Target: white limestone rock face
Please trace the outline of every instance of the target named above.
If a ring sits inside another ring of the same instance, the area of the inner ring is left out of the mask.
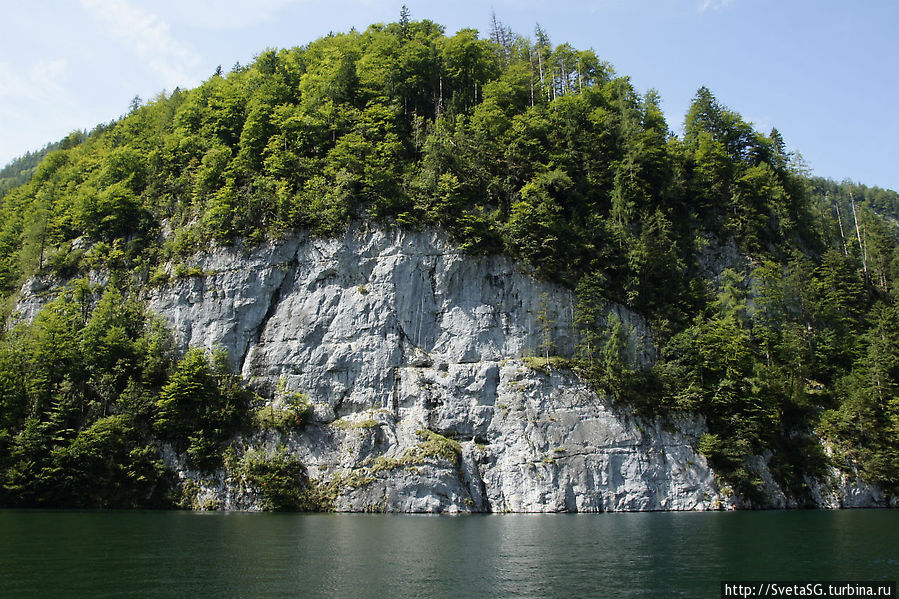
[[[184,278],[149,292],[150,307],[170,321],[183,345],[226,349],[235,367],[261,389],[269,388],[283,377],[291,389],[304,391],[315,403],[327,404],[337,416],[376,406],[389,408],[396,386],[397,369],[416,364],[438,364],[444,367],[490,362],[534,353],[548,340],[558,355],[570,355],[575,344],[573,323],[574,297],[568,290],[532,278],[513,262],[503,257],[470,257],[454,249],[441,234],[350,230],[344,239],[320,240],[297,238],[245,254],[241,248],[224,249],[197,256],[190,270],[206,274]],[[643,320],[612,304],[608,307],[632,327],[632,349],[637,360],[649,361],[651,348]],[[550,323],[547,331],[537,319],[543,315]]]
[[[542,375],[514,361],[501,368],[497,408],[488,429],[486,455],[483,477],[491,509],[498,511],[576,511],[580,512],[708,509],[726,504],[704,459],[691,448],[702,431],[695,423],[681,422],[664,425],[659,421],[639,421],[629,414],[615,409],[568,374]]]
[[[842,471],[831,465],[824,476],[818,480],[806,480],[814,503],[820,507],[832,509],[882,507],[899,507],[899,497],[888,498],[881,489],[864,481],[856,469],[848,466]],[[833,457],[833,448],[825,443],[823,447],[824,451],[829,457]]]
[[[306,465],[309,479],[333,496],[335,509],[419,512],[674,510],[706,509],[728,505],[703,457],[691,449],[702,430],[696,422],[643,422],[611,406],[566,371],[546,374],[528,367],[519,357],[536,354],[543,343],[552,343],[555,355],[571,355],[574,348],[574,297],[567,289],[535,279],[504,257],[471,257],[456,250],[441,233],[353,229],[343,239],[323,240],[299,237],[248,252],[237,246],[200,254],[188,266],[196,274],[148,291],[149,306],[172,324],[181,345],[226,349],[233,365],[261,392],[270,396],[279,382],[308,396],[314,407],[314,422],[288,435],[270,433],[239,441],[240,447],[284,445]],[[202,497],[236,509],[253,509],[259,505],[222,472],[216,480],[200,482]],[[615,313],[629,327],[631,352],[638,361],[651,361],[651,345],[644,321],[618,305],[608,304],[606,313]]]
[[[169,272],[194,273],[145,290],[147,304],[170,324],[180,345],[226,350],[233,367],[270,402],[278,389],[306,394],[313,406],[311,422],[289,434],[266,430],[234,442],[238,460],[247,450],[278,456],[283,449],[304,465],[311,486],[337,511],[465,512],[475,511],[524,512],[723,509],[741,506],[726,486],[720,486],[705,459],[692,448],[705,429],[700,420],[645,420],[593,393],[569,370],[546,370],[534,356],[548,343],[554,355],[571,356],[576,342],[573,320],[575,298],[567,289],[533,278],[508,258],[465,256],[442,233],[366,229],[356,226],[339,239],[323,240],[299,236],[250,250],[237,246],[198,254],[179,270],[169,265]],[[163,458],[194,495],[194,507],[259,511],[263,490],[251,488],[236,472],[224,468],[211,476],[190,470],[182,456],[167,447]],[[810,481],[816,503],[823,507],[881,505],[884,497],[877,490],[845,477],[826,483]],[[652,343],[644,320],[611,302],[601,312],[616,315],[629,331],[629,350],[635,362],[652,362]],[[31,318],[63,282],[30,281],[19,301],[20,318]],[[771,506],[790,507],[761,456],[754,462]]]

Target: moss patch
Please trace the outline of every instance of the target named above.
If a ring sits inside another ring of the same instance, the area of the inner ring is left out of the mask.
[[[456,441],[448,438],[428,429],[421,429],[415,432],[423,440],[415,446],[407,450],[400,456],[396,458],[388,458],[380,456],[374,460],[370,468],[371,473],[391,470],[402,467],[418,467],[431,458],[443,459],[452,462],[457,468],[461,460],[461,445]]]
[[[262,450],[250,449],[243,456],[237,465],[235,474],[241,478],[247,487],[261,494],[262,509],[266,511],[330,511],[333,507],[317,482],[308,480],[305,466],[296,458],[288,454],[287,450],[283,446],[273,453],[268,453]]]
[[[370,429],[378,427],[380,423],[373,419],[368,419],[356,422],[340,419],[331,423],[331,426],[343,430]]]
[[[526,366],[541,373],[549,375],[553,370],[571,370],[573,365],[570,359],[559,356],[550,356],[549,358],[528,356],[521,359]]]

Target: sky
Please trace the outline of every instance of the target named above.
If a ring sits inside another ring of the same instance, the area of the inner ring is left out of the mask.
[[[579,49],[591,48],[643,93],[653,88],[659,92],[670,130],[681,135],[684,117],[699,86],[707,86],[720,102],[766,133],[776,126],[790,150],[800,154],[813,175],[899,190],[899,165],[896,160],[899,120],[894,110],[899,94],[899,2],[892,0],[496,0],[490,2],[405,0],[413,19],[428,19],[444,25],[448,34],[470,26],[487,35],[492,12],[515,32],[531,38],[538,22],[556,44],[567,42]],[[210,77],[220,64],[226,72],[237,62],[248,64],[265,49],[300,46],[324,35],[398,19],[403,1],[361,0],[0,0],[5,28],[0,41],[0,165],[80,129],[89,129],[126,113],[134,96],[149,100],[164,91],[195,87]]]

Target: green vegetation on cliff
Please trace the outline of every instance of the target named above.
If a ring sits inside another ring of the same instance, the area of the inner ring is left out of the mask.
[[[111,284],[97,299],[86,280],[78,280],[41,310],[32,323],[13,326],[0,343],[0,505],[126,507],[170,504],[169,490],[158,443],[168,441],[187,455],[189,466],[207,470],[220,464],[225,441],[246,424],[249,403],[254,399],[227,370],[220,356],[210,357],[196,349],[177,359],[173,342],[162,323],[148,314],[139,302],[126,298]]]
[[[164,94],[90,135],[71,136],[38,163],[9,171],[25,181],[0,199],[0,291],[10,299],[30,275],[49,272],[68,279],[98,268],[115,275],[103,290],[75,286],[30,323],[15,326],[0,339],[2,503],[149,505],[162,487],[158,441],[173,441],[202,469],[217,465],[225,438],[249,420],[247,393],[208,357],[192,351],[177,362],[159,329],[127,291],[150,278],[156,265],[216,243],[257,242],[303,228],[323,236],[338,234],[353,219],[372,219],[386,226],[443,226],[469,253],[507,252],[545,276],[577,290],[581,342],[573,363],[594,385],[648,413],[691,410],[705,415],[710,430],[699,446],[721,472],[750,497],[759,485],[746,457],[771,450],[775,474],[802,501],[805,475],[828,463],[817,438],[822,435],[835,450],[834,464],[858,468],[866,479],[899,493],[899,314],[896,302],[899,267],[895,222],[899,207],[895,192],[808,178],[777,130],[762,134],[702,87],[693,99],[682,138],[671,133],[653,91],[642,95],[593,53],[551,43],[543,29],[527,40],[498,25],[488,40],[468,28],[449,37],[435,22],[403,20],[324,38],[291,50],[266,50],[249,66],[217,73],[197,89]],[[650,368],[629,361],[621,323],[603,322],[595,308],[605,297],[646,316],[654,330],[657,360]],[[95,496],[94,478],[116,491]],[[123,313],[121,325],[106,312]]]

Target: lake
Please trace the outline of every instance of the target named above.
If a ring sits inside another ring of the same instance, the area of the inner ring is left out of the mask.
[[[345,514],[271,514],[128,511],[44,511],[0,510],[0,595],[7,597],[372,597],[718,597],[721,579],[896,580],[899,576],[899,510],[793,511],[707,513],[611,513],[603,514],[430,516]]]

